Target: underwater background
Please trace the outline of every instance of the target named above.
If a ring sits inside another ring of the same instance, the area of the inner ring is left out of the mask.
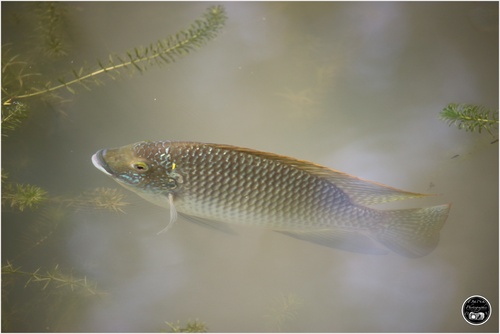
[[[148,332],[169,331],[254,332],[498,332],[498,222],[498,127],[466,132],[440,119],[440,112],[450,103],[464,103],[498,111],[498,2],[401,3],[295,2],[92,2],[30,3],[2,2],[2,330],[9,332]],[[423,258],[409,259],[393,254],[381,256],[349,253],[293,239],[271,231],[234,226],[237,235],[230,235],[179,220],[168,233],[156,235],[169,221],[169,211],[151,204],[119,186],[92,166],[91,156],[99,149],[124,145],[143,140],[186,140],[237,145],[312,161],[353,175],[409,191],[438,194],[428,198],[377,206],[397,209],[453,203],[437,249]],[[150,44],[173,35],[172,41],[184,38],[176,33],[213,14],[213,5],[222,5],[228,20],[202,44],[173,55],[175,62],[152,63],[141,72],[131,63],[127,69],[98,75],[94,79],[69,86],[67,81],[143,54]],[[471,295],[482,295],[492,304],[491,318],[482,326],[472,326],[463,319],[460,307]],[[63,89],[30,97],[21,95],[59,84]],[[6,117],[17,113],[23,117],[9,125]]]

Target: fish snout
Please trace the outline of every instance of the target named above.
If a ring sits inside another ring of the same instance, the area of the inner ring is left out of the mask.
[[[112,174],[111,170],[109,166],[106,162],[104,157],[105,157],[107,149],[102,149],[95,153],[92,157],[92,162],[95,167],[104,173],[111,176]]]

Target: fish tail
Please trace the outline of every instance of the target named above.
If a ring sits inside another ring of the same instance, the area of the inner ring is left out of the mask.
[[[380,228],[374,230],[376,238],[387,247],[396,252],[404,256],[411,257],[421,257],[431,252],[436,246],[439,240],[439,233],[447,218],[450,208],[450,204],[436,206],[412,209],[384,211],[385,219]]]

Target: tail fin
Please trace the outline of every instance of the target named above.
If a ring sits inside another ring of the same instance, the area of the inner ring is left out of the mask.
[[[404,256],[411,257],[420,257],[429,253],[437,246],[439,239],[439,233],[447,218],[450,208],[450,204],[413,209],[386,211],[387,216],[387,220],[383,223],[383,227],[374,231],[377,239],[387,247],[396,252]]]

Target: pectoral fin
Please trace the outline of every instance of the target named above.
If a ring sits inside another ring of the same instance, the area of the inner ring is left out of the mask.
[[[173,194],[169,193],[171,194],[168,194],[169,205],[170,215],[170,220],[167,226],[163,229],[157,233],[157,235],[167,232],[174,224],[174,223],[177,219],[177,211],[175,207]]]

